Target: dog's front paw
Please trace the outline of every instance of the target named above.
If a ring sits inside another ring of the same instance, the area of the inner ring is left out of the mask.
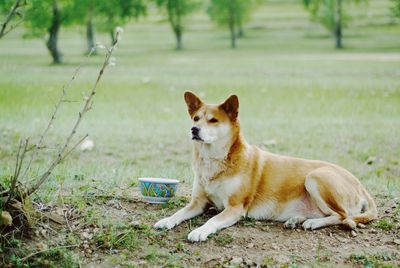
[[[177,224],[173,219],[172,217],[168,217],[158,221],[154,226],[154,228],[159,229],[164,229],[162,228],[171,229],[177,225]]]
[[[314,230],[319,228],[323,226],[322,221],[324,219],[307,219],[302,225],[305,231],[306,230]]]
[[[189,240],[193,242],[206,241],[208,236],[216,231],[211,229],[206,226],[202,226],[198,228],[189,233],[188,237],[188,241]]]

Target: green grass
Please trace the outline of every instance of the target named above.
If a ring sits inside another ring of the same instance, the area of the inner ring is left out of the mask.
[[[344,43],[347,48],[342,51],[334,51],[332,37],[314,38],[326,34],[324,30],[310,23],[307,14],[302,7],[289,1],[282,4],[272,1],[256,12],[246,28],[246,38],[239,40],[237,51],[229,49],[227,33],[212,26],[204,14],[198,14],[189,20],[185,41],[186,50],[181,52],[172,51],[173,37],[166,24],[160,24],[158,16],[151,16],[143,22],[128,25],[120,48],[117,52],[117,67],[108,70],[99,88],[93,110],[84,121],[80,133],[89,133],[96,143],[96,150],[83,154],[76,153],[54,172],[55,176],[49,183],[50,188],[57,187],[61,181],[66,188],[93,180],[106,187],[116,187],[122,182],[130,184],[139,176],[170,176],[189,182],[192,177],[190,166],[190,141],[187,134],[190,124],[181,94],[189,89],[201,94],[207,102],[219,102],[232,93],[239,94],[241,105],[240,116],[244,134],[251,143],[261,145],[267,140],[274,139],[278,142],[271,150],[278,153],[328,160],[345,166],[366,182],[383,189],[396,190],[396,177],[400,175],[398,150],[400,141],[400,82],[398,78],[400,42],[397,33],[400,28],[397,24],[370,25],[376,17],[391,20],[387,15],[388,1],[370,1],[372,18],[366,18],[357,7],[351,6],[356,17],[345,32]],[[76,66],[83,61],[84,41],[82,28],[62,29],[60,45],[67,62],[62,66],[52,66],[48,64],[50,60],[42,40],[21,40],[22,29],[13,32],[0,42],[1,72],[0,89],[0,137],[3,142],[0,146],[0,177],[11,175],[17,141],[23,137],[37,138],[44,127],[62,86],[69,78]],[[89,61],[68,93],[68,100],[75,101],[64,105],[51,136],[51,148],[61,142],[76,116],[82,98],[92,84],[103,57],[99,56]],[[366,167],[363,162],[370,156],[377,156],[381,161]],[[97,34],[97,40],[107,44],[107,36]],[[79,175],[84,181],[75,180]]]
[[[245,38],[238,40],[238,49],[230,50],[228,32],[214,27],[203,13],[196,14],[188,20],[184,39],[185,51],[174,52],[174,39],[168,25],[160,22],[160,16],[153,15],[138,23],[126,25],[122,43],[116,54],[117,65],[107,71],[95,97],[93,109],[84,120],[79,133],[89,133],[96,145],[94,151],[84,153],[76,152],[56,170],[39,195],[46,201],[56,201],[64,194],[83,195],[88,201],[92,193],[101,190],[111,194],[121,191],[122,186],[137,187],[136,178],[142,176],[173,177],[190,184],[193,176],[190,168],[191,142],[188,136],[190,124],[182,93],[187,90],[195,91],[208,102],[219,102],[232,93],[238,94],[240,99],[240,118],[243,131],[248,141],[277,153],[330,161],[342,165],[354,173],[375,194],[382,193],[396,196],[399,192],[400,104],[400,25],[388,15],[390,1],[371,1],[369,10],[351,5],[350,13],[354,18],[344,32],[344,50],[336,51],[333,47],[334,41],[324,29],[309,22],[307,12],[296,1],[271,1],[256,11],[252,19],[245,27]],[[70,79],[75,67],[85,60],[83,54],[85,50],[84,29],[76,28],[61,29],[60,46],[66,61],[62,66],[50,66],[50,58],[42,40],[21,39],[24,30],[20,27],[0,41],[0,178],[4,181],[12,174],[18,140],[30,136],[34,142],[46,125],[63,84]],[[49,138],[49,148],[61,143],[76,117],[83,97],[93,83],[103,57],[97,56],[88,61],[68,93],[68,100],[74,101],[64,105]],[[39,159],[31,173],[32,177],[44,170],[54,149],[47,149],[46,155]],[[118,246],[124,247],[131,244],[130,234],[121,239],[109,230],[106,234],[113,238]],[[97,42],[110,43],[107,35],[97,34]],[[167,205],[167,209],[182,206],[185,199]],[[364,162],[372,155],[378,159],[370,166]],[[81,206],[86,207],[85,200],[66,200]],[[262,145],[274,138],[276,145]],[[93,222],[102,215],[92,214]]]

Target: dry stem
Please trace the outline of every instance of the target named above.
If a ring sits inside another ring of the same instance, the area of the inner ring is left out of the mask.
[[[120,39],[120,33],[121,32],[117,31],[115,40],[111,48],[107,50],[106,56],[102,67],[100,70],[96,80],[88,97],[87,97],[83,106],[71,131],[64,144],[58,153],[56,159],[54,159],[47,171],[43,173],[40,177],[39,181],[33,186],[26,191],[26,196],[28,196],[35,192],[47,179],[55,167],[76,147],[83,141],[85,137],[73,146],[71,150],[67,151],[67,149],[72,139],[76,133],[77,129],[80,124],[83,117],[91,108],[92,104],[92,99],[96,93],[97,87],[103,75],[105,70],[109,65],[110,59]]]
[[[18,10],[21,7],[26,5],[26,0],[16,0],[15,3],[11,9],[11,10],[7,16],[5,21],[2,25],[0,32],[0,39],[9,32],[16,27],[21,23],[22,23],[23,19],[22,19],[15,24],[13,25],[7,30],[6,29],[8,25],[11,21],[12,19],[15,15],[19,15]]]

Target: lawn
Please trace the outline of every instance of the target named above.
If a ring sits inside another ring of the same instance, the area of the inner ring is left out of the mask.
[[[308,15],[302,6],[292,1],[272,1],[256,11],[252,20],[245,26],[245,38],[239,39],[237,50],[230,49],[227,31],[214,27],[204,13],[196,14],[188,19],[184,41],[185,51],[174,51],[174,38],[167,24],[160,21],[161,17],[153,14],[146,19],[126,25],[122,42],[116,53],[117,65],[107,70],[95,97],[94,105],[78,132],[82,135],[88,133],[95,144],[94,150],[89,152],[76,151],[58,168],[37,196],[37,200],[54,208],[72,207],[79,217],[72,219],[72,227],[58,226],[58,234],[48,231],[33,240],[50,245],[78,245],[71,249],[62,248],[44,259],[57,259],[59,255],[73,253],[85,265],[101,262],[105,265],[192,265],[228,264],[233,253],[256,263],[273,264],[349,265],[369,262],[399,264],[399,248],[392,240],[400,237],[399,212],[400,170],[400,25],[388,15],[390,1],[369,1],[369,7],[349,5],[353,19],[344,33],[344,50],[334,50],[332,37],[323,29],[309,22]],[[156,220],[183,206],[189,195],[192,178],[191,163],[190,123],[183,97],[185,90],[192,90],[209,102],[220,102],[233,93],[239,95],[241,125],[247,141],[276,153],[329,161],[344,166],[355,174],[378,200],[381,220],[358,233],[356,239],[340,228],[330,228],[310,233],[282,230],[281,224],[243,221],[239,226],[225,230],[200,246],[185,241],[189,229],[205,221],[203,217],[173,231],[161,233],[150,228]],[[18,139],[29,137],[36,140],[45,127],[63,84],[69,80],[74,70],[81,62],[85,62],[84,67],[68,92],[68,103],[64,104],[49,137],[48,145],[30,173],[33,178],[44,169],[56,146],[62,142],[75,119],[85,93],[90,90],[103,59],[102,54],[86,60],[84,56],[85,42],[83,29],[75,27],[62,30],[59,43],[65,59],[65,65],[52,66],[42,39],[22,39],[24,29],[18,28],[0,41],[0,178],[5,181],[13,171]],[[165,207],[144,205],[138,198],[137,179],[141,176],[157,176],[177,178],[182,182],[179,197]],[[98,34],[96,40],[107,45],[110,41],[108,35]],[[254,233],[272,242],[263,247]],[[36,241],[25,247],[34,251]],[[369,236],[385,237],[381,242]],[[85,238],[84,232],[90,233],[91,239]],[[302,247],[305,239],[310,245]],[[280,245],[279,239],[287,242]]]

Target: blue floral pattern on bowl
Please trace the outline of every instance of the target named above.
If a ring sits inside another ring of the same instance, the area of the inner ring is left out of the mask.
[[[153,178],[139,178],[140,188],[141,192],[146,200],[150,203],[165,203],[169,199],[175,195],[177,189],[177,185],[179,181],[171,179]]]

